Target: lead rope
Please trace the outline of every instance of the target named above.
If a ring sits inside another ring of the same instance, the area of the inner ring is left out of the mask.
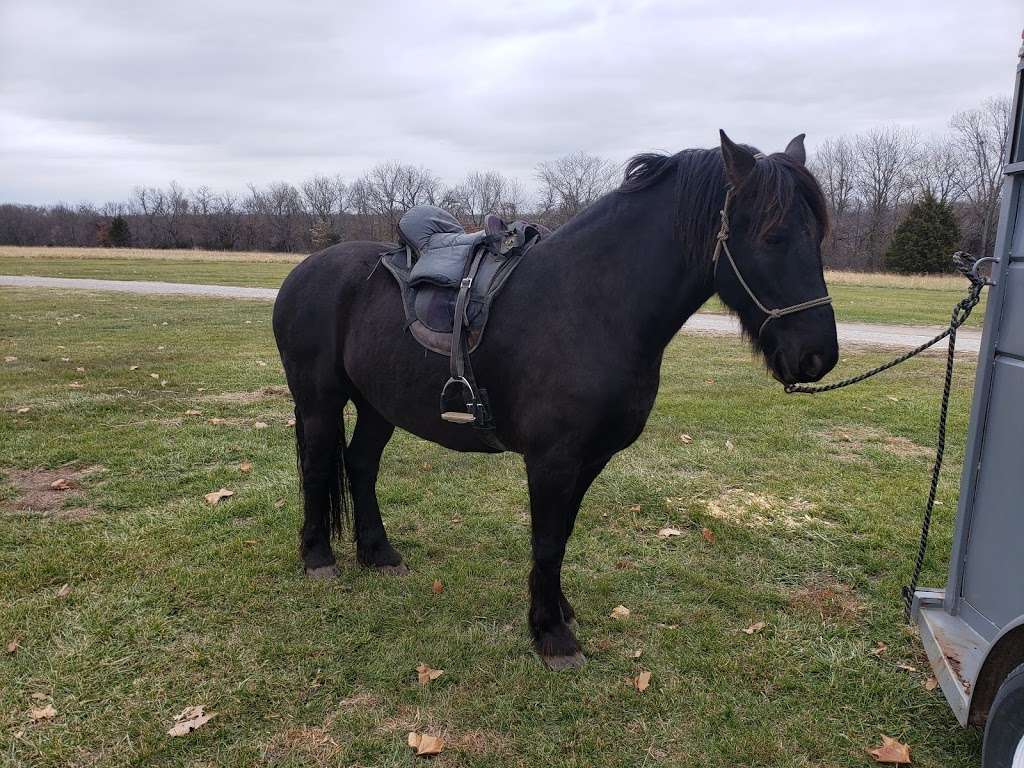
[[[910,583],[902,588],[905,616],[910,621],[914,596],[925,559],[932,517],[945,450],[947,416],[951,391],[957,330],[967,320],[975,306],[979,303],[981,291],[987,283],[975,273],[975,259],[969,255],[958,253],[953,257],[955,266],[970,282],[967,294],[953,309],[949,326],[938,335],[911,351],[864,373],[828,385],[785,385],[785,391],[790,394],[795,393],[815,394],[830,391],[858,383],[914,357],[945,338],[949,338],[944,385],[939,414],[936,452],[931,475],[930,487],[923,518],[917,554]]]

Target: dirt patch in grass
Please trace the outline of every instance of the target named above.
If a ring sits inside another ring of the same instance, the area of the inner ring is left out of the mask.
[[[802,613],[818,615],[822,621],[855,622],[864,609],[864,605],[851,587],[826,576],[822,576],[812,580],[789,594],[788,601],[790,607]]]
[[[290,392],[286,386],[280,385],[270,385],[251,391],[238,391],[207,395],[201,399],[210,402],[252,403],[280,397],[291,398]]]
[[[860,425],[838,427],[816,434],[831,454],[841,461],[848,463],[861,463],[866,461],[865,451],[870,449],[879,450],[901,458],[919,458],[932,456],[933,448],[920,445],[905,437],[892,434],[877,428]]]
[[[89,506],[65,506],[68,498],[76,498],[81,489],[83,480],[104,471],[103,466],[95,465],[82,468],[66,467],[52,470],[39,468],[24,470],[11,469],[4,472],[8,484],[14,487],[15,497],[0,502],[0,512],[39,515],[62,520],[83,520],[95,514],[95,509]]]
[[[287,730],[274,736],[264,749],[264,759],[269,766],[292,764],[298,760],[304,765],[331,766],[336,765],[336,758],[343,748],[323,727],[301,727]]]
[[[725,490],[718,498],[706,502],[706,507],[709,514],[716,519],[749,528],[761,528],[779,526],[792,530],[799,529],[812,525],[831,526],[831,523],[811,514],[816,507],[813,503],[799,498],[784,499],[739,488]]]

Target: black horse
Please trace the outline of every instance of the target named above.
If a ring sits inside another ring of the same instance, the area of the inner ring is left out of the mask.
[[[535,246],[494,301],[485,340],[472,357],[476,376],[488,390],[499,442],[525,458],[530,498],[533,560],[528,621],[537,652],[551,668],[578,666],[584,660],[571,627],[575,614],[562,589],[559,571],[583,496],[611,457],[637,440],[655,401],[664,349],[686,320],[716,292],[734,313],[774,377],[784,383],[816,381],[834,367],[838,354],[834,316],[826,295],[819,248],[828,224],[822,191],[806,167],[802,134],[781,153],[765,156],[721,134],[721,149],[638,155],[628,163],[622,184]],[[337,576],[330,538],[344,526],[351,491],[357,560],[367,566],[404,572],[402,558],[387,539],[375,491],[381,455],[396,426],[457,451],[494,452],[472,427],[440,420],[437,397],[450,372],[447,358],[426,351],[407,333],[399,289],[390,274],[374,265],[391,244],[349,241],[309,256],[285,279],[274,307],[273,328],[295,405],[298,452],[305,510],[299,550],[309,577]],[[351,440],[346,446],[342,410],[350,400],[359,412]]]

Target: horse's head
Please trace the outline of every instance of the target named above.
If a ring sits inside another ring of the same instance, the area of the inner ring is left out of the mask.
[[[828,298],[821,258],[821,243],[828,226],[824,198],[817,182],[805,166],[804,134],[795,137],[783,152],[765,156],[748,147],[736,144],[721,132],[721,151],[729,189],[716,247],[714,286],[722,301],[738,315],[746,334],[750,336],[774,377],[784,384],[817,381],[834,367],[839,356],[834,314]]]

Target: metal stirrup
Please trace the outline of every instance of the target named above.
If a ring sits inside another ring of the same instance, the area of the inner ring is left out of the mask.
[[[767,316],[757,332],[759,337],[765,327],[771,320],[812,308],[832,303],[832,297],[828,295],[795,304],[782,308],[775,309],[766,307],[758,298],[743,277],[732,255],[727,243],[729,236],[729,209],[734,190],[730,185],[726,190],[725,200],[721,212],[721,226],[716,238],[716,243],[713,255],[713,276],[717,276],[717,270],[721,252],[724,252],[734,273],[740,284],[754,303]]]

